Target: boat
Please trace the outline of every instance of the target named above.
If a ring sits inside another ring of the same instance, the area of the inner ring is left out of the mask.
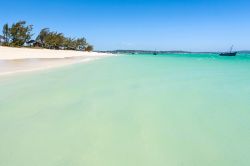
[[[220,56],[236,56],[237,54],[237,52],[232,52],[233,48],[233,46],[231,47],[229,52],[220,53]]]
[[[158,55],[157,51],[155,50],[153,54],[154,55]]]

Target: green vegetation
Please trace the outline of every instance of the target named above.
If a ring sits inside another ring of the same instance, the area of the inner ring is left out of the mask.
[[[31,33],[33,29],[33,26],[31,25],[26,25],[26,22],[24,21],[19,21],[21,22],[14,23],[9,30],[10,36],[10,42],[11,40],[10,46],[18,47],[22,46],[31,39],[32,35]]]
[[[92,45],[88,45],[85,50],[89,52],[91,52],[93,50],[93,46]]]
[[[12,24],[11,28],[8,24],[4,24],[2,32],[3,34],[1,41],[3,46],[22,47],[26,46],[31,47],[39,47],[49,49],[56,49],[71,50],[92,51],[94,49],[92,45],[89,45],[84,37],[80,38],[77,38],[65,37],[63,33],[59,33],[55,31],[51,31],[49,30],[51,29],[47,28],[42,29],[38,35],[35,39],[36,40],[31,40],[33,36],[32,32],[33,28],[33,25],[28,25],[27,26],[26,21],[19,21],[19,22]]]
[[[3,33],[4,41],[4,45],[7,45],[9,42],[10,34],[10,30],[8,24],[5,24],[3,27]]]

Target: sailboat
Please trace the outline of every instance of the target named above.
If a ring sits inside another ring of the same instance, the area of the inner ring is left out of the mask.
[[[158,55],[157,50],[156,52],[156,48],[153,54],[154,55]]]
[[[229,52],[220,53],[220,56],[236,56],[237,54],[237,52],[232,52],[233,50],[234,45],[233,47],[232,45]]]

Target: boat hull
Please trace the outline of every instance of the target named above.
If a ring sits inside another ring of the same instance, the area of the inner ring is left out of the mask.
[[[229,53],[221,53],[220,56],[236,56],[237,54],[237,52],[233,52]]]

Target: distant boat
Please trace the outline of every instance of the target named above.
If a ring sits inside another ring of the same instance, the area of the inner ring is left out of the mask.
[[[231,47],[229,52],[221,53],[220,52],[220,56],[236,56],[237,54],[237,52],[232,52],[233,48],[233,46]]]

